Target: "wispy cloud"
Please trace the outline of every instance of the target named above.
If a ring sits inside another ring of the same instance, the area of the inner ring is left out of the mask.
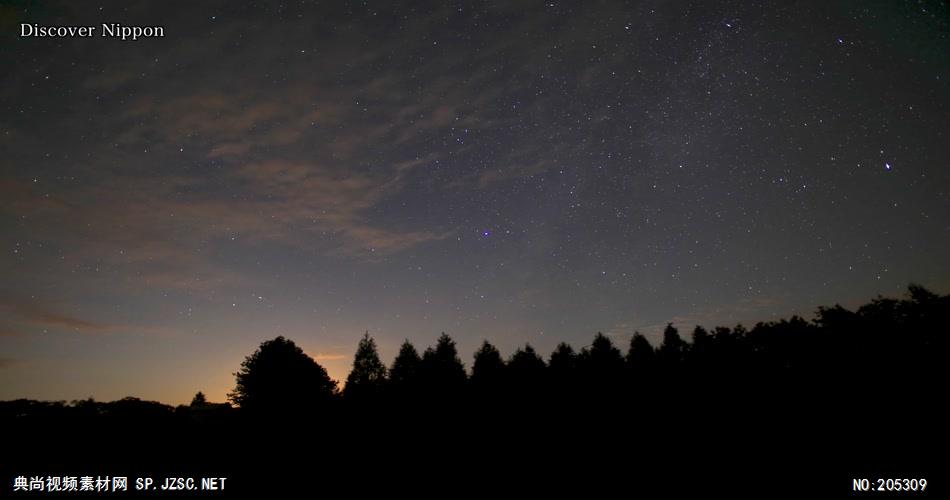
[[[0,298],[0,336],[14,337],[42,332],[47,333],[55,332],[88,335],[110,335],[122,333],[132,333],[166,337],[179,335],[179,331],[169,327],[144,324],[135,324],[90,318],[64,302],[52,300],[44,300],[33,297],[22,297],[6,294]]]
[[[102,334],[114,331],[117,325],[108,324],[90,320],[52,308],[48,305],[34,301],[22,300],[7,297],[0,299],[0,310],[4,315],[4,325],[2,330],[14,334],[22,334],[27,330],[44,329],[67,331],[88,334]]]
[[[224,285],[240,286],[249,280],[247,270],[219,258],[225,248],[276,242],[286,247],[334,258],[376,260],[449,238],[460,228],[421,222],[397,212],[401,202],[425,192],[494,188],[503,182],[540,175],[577,151],[565,151],[560,138],[578,132],[545,109],[558,110],[557,96],[535,93],[535,79],[555,71],[544,51],[526,50],[517,37],[494,37],[463,61],[427,41],[432,32],[448,29],[444,21],[456,13],[448,6],[442,14],[406,21],[403,53],[419,53],[427,62],[419,71],[406,71],[405,62],[394,61],[388,47],[364,43],[373,33],[330,29],[317,54],[312,45],[315,22],[287,22],[281,31],[286,43],[230,49],[242,36],[240,23],[219,22],[209,37],[203,24],[181,33],[200,33],[201,42],[154,46],[147,58],[103,46],[110,67],[85,77],[61,126],[88,132],[70,145],[69,178],[5,178],[0,188],[7,213],[30,221],[30,235],[63,249],[65,260],[120,269],[127,286],[199,291]],[[511,34],[540,29],[545,21],[505,6],[498,6],[511,21]],[[436,162],[456,162],[466,157],[474,168],[437,176]],[[492,155],[486,159],[472,143],[472,136],[491,142]],[[31,137],[16,125],[4,137]],[[511,71],[496,71],[501,55]],[[546,127],[521,127],[526,122],[546,123]]]

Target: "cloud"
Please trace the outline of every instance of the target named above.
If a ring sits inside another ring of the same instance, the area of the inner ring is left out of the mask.
[[[341,31],[315,21],[281,23],[282,43],[232,48],[246,27],[237,15],[217,23],[211,36],[202,22],[179,28],[202,42],[150,45],[146,56],[105,45],[99,48],[109,67],[95,74],[74,70],[80,84],[57,125],[82,134],[61,139],[69,158],[58,159],[67,175],[33,184],[28,154],[14,160],[22,176],[0,179],[5,213],[30,222],[30,236],[62,250],[63,263],[114,268],[125,277],[124,286],[198,291],[248,283],[247,270],[221,258],[236,245],[253,246],[276,242],[285,247],[336,258],[376,260],[450,237],[459,227],[429,225],[398,211],[420,193],[493,187],[502,182],[540,174],[576,152],[549,146],[565,134],[577,135],[542,105],[558,96],[534,93],[538,75],[552,75],[547,51],[524,50],[518,36],[492,37],[460,61],[457,53],[432,46],[428,35],[451,30],[443,21],[455,12],[447,6],[443,12],[407,21],[401,28],[402,54],[419,54],[426,62],[410,72],[385,46],[372,43],[389,37],[366,18]],[[544,21],[507,8],[512,34],[541,28]],[[17,123],[5,137],[43,137],[36,123]],[[523,94],[528,117],[511,111],[508,98]],[[471,137],[479,137],[496,152],[486,158]],[[327,28],[318,51],[312,47],[313,33]],[[511,71],[496,71],[502,53]],[[40,143],[18,149],[30,151],[49,147]],[[514,127],[532,121],[548,126]]]
[[[253,229],[261,238],[296,239],[302,234],[327,234],[338,238],[336,250],[350,255],[381,254],[396,252],[429,241],[441,239],[447,235],[429,231],[399,230],[374,226],[366,221],[363,212],[402,189],[403,179],[407,172],[423,162],[414,160],[399,163],[393,171],[375,175],[339,171],[319,165],[274,161],[247,165],[238,170],[238,175],[252,184],[259,193],[266,194],[266,200],[245,206],[267,217],[261,220],[266,226]],[[294,228],[293,232],[273,231],[280,228]]]
[[[35,301],[21,300],[7,297],[0,300],[0,309],[4,316],[4,322],[9,324],[4,326],[3,331],[18,335],[27,330],[43,329],[64,330],[88,334],[102,334],[114,331],[117,325],[113,325],[89,320],[61,311],[46,304],[42,304]]]
[[[99,90],[112,89],[129,83],[133,81],[139,76],[128,68],[111,68],[100,73],[96,73],[87,78],[83,83],[83,87],[94,90]]]
[[[320,164],[277,160],[250,163],[230,168],[214,178],[183,175],[117,175],[107,183],[62,186],[7,180],[0,184],[0,194],[9,201],[5,208],[16,216],[29,218],[32,236],[55,242],[72,261],[86,262],[121,270],[130,285],[191,290],[245,284],[248,278],[215,259],[215,248],[224,245],[257,245],[268,241],[350,258],[374,259],[448,236],[448,231],[437,232],[373,223],[366,214],[380,202],[401,192],[409,175],[427,162],[427,157],[394,162],[391,168],[374,172],[359,172]],[[243,196],[230,196],[220,191],[222,184]]]
[[[215,145],[207,155],[212,158],[230,156],[238,156],[246,153],[255,145],[249,142],[227,142]]]
[[[153,336],[170,337],[180,335],[179,331],[169,327],[143,324],[133,324],[91,319],[81,314],[72,312],[76,309],[61,301],[38,299],[34,297],[28,298],[5,294],[0,300],[0,336],[22,336],[41,331],[45,333],[52,332],[67,332],[86,335],[110,335],[122,333],[135,333]]]

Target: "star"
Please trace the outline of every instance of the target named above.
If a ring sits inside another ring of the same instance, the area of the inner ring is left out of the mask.
[[[562,341],[581,341],[580,332],[627,321],[656,326],[676,317],[701,317],[708,326],[811,311],[824,302],[891,292],[902,281],[921,276],[942,293],[950,291],[950,272],[940,261],[950,237],[939,217],[950,182],[940,169],[946,69],[939,58],[939,23],[916,11],[875,2],[858,9],[831,9],[817,17],[806,9],[761,9],[752,1],[733,2],[726,11],[710,2],[696,2],[689,14],[616,2],[576,10],[553,0],[512,10],[487,6],[447,10],[339,9],[313,2],[266,9],[240,1],[219,20],[205,8],[183,9],[165,36],[131,51],[78,40],[22,41],[5,54],[20,70],[4,80],[0,101],[17,119],[0,122],[6,168],[0,174],[0,194],[12,216],[4,231],[11,276],[0,289],[0,308],[23,290],[48,290],[45,299],[51,338],[66,324],[129,326],[128,330],[179,329],[174,312],[183,310],[208,332],[176,338],[194,371],[177,373],[160,400],[190,388],[204,362],[192,341],[227,346],[235,335],[247,342],[273,333],[266,325],[295,325],[294,338],[320,350],[378,329],[380,344],[393,347],[409,336],[421,351],[438,331],[449,330],[464,357],[482,340],[535,334],[542,352]],[[123,365],[95,349],[115,335],[84,337],[78,370],[114,369],[117,388],[139,384],[121,378]],[[0,334],[0,358],[25,357],[53,346],[49,338],[26,344]],[[35,371],[48,391],[30,396],[59,397],[59,373]],[[187,304],[211,302],[227,310],[247,324]],[[900,273],[873,270],[883,256],[901,263]],[[167,19],[160,6],[145,7],[142,19]],[[35,318],[0,318],[0,331]],[[69,309],[83,321],[60,321],[58,308]],[[0,400],[21,390],[0,384]],[[113,304],[141,314],[116,315]],[[901,70],[906,78],[874,78]],[[907,167],[893,175],[892,158]],[[332,376],[345,380],[346,362]],[[312,329],[314,317],[333,321]],[[809,47],[789,58],[792,46]]]

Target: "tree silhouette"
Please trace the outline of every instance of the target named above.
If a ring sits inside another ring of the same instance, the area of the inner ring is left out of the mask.
[[[547,366],[541,357],[537,355],[533,347],[529,344],[525,344],[524,348],[518,348],[512,356],[507,365],[509,375],[514,383],[521,383],[534,384],[538,383],[545,373]]]
[[[709,347],[710,355],[710,364],[715,370],[716,377],[721,378],[731,378],[741,371],[740,367],[741,361],[740,351],[742,346],[742,339],[736,335],[729,327],[716,326],[711,333],[712,341]]]
[[[684,360],[688,345],[679,335],[678,330],[669,322],[663,332],[663,340],[657,352],[660,363],[666,368],[675,368]]]
[[[515,397],[514,402],[534,402],[546,395],[545,377],[547,367],[543,359],[538,355],[530,344],[525,344],[524,348],[518,348],[511,357],[506,368],[510,394]]]
[[[206,396],[200,391],[195,394],[189,406],[195,407],[199,407],[207,404]]]
[[[623,359],[621,353],[608,337],[598,332],[592,342],[591,346],[582,350],[579,359],[579,366],[585,372],[586,376],[602,382],[608,382],[619,381],[619,376],[623,368]]]
[[[577,367],[577,355],[572,347],[564,342],[560,342],[552,353],[548,365],[552,376],[558,379],[572,377]]]
[[[458,397],[467,379],[464,366],[458,355],[455,342],[449,336],[443,332],[440,336],[435,347],[428,347],[423,355],[420,367],[421,379],[424,387],[430,394],[439,397]]]
[[[389,377],[388,394],[396,401],[401,401],[407,403],[413,403],[418,394],[420,379],[421,359],[416,349],[407,339],[401,345],[398,353],[389,371]]]
[[[477,391],[492,391],[497,390],[503,380],[504,374],[505,364],[498,349],[486,340],[485,340],[479,349],[475,352],[471,380]]]
[[[397,386],[410,384],[416,381],[418,376],[421,359],[415,347],[406,339],[401,346],[399,351],[389,372],[391,385]]]
[[[661,346],[655,350],[641,333],[634,333],[624,358],[609,337],[598,333],[580,355],[566,342],[556,346],[546,365],[530,345],[524,345],[507,358],[486,340],[476,351],[469,384],[454,342],[444,333],[422,358],[409,341],[403,343],[387,377],[372,337],[362,335],[343,397],[338,404],[323,405],[334,396],[334,385],[324,370],[290,341],[281,337],[265,342],[243,362],[231,400],[241,407],[208,403],[204,393],[196,393],[190,406],[171,407],[130,397],[108,403],[89,400],[49,403],[21,400],[0,403],[0,426],[26,442],[16,448],[19,454],[35,449],[34,439],[49,439],[47,429],[69,429],[69,435],[98,435],[102,429],[123,429],[129,435],[143,428],[166,433],[153,442],[178,441],[186,446],[133,446],[176,459],[229,460],[239,470],[254,474],[262,460],[276,463],[284,453],[294,462],[301,455],[268,445],[285,442],[304,450],[333,450],[321,464],[318,452],[302,466],[325,472],[328,461],[351,466],[374,462],[383,448],[385,467],[415,467],[420,454],[445,469],[470,467],[482,477],[492,477],[484,465],[543,454],[572,465],[580,458],[628,452],[633,464],[663,463],[685,451],[733,447],[744,452],[742,444],[754,443],[784,452],[794,440],[811,452],[818,442],[841,441],[843,446],[857,446],[854,440],[839,440],[842,430],[866,436],[882,429],[932,435],[944,428],[940,394],[946,375],[946,330],[950,320],[950,298],[912,287],[906,299],[876,298],[852,311],[840,306],[820,308],[813,321],[798,317],[758,323],[752,328],[696,327],[687,343],[671,325],[666,325]],[[596,432],[583,439],[572,439],[570,428],[602,429],[616,424],[618,439],[603,439]],[[865,447],[860,455],[908,457],[905,443],[880,452],[878,441],[872,454]],[[463,436],[471,445],[468,462],[461,462],[455,446]],[[353,397],[359,387],[376,388],[362,397]],[[932,441],[917,439],[921,456]],[[23,432],[23,424],[35,423],[35,432]],[[891,404],[878,404],[882,394],[889,395]],[[200,454],[189,443],[200,443]]]
[[[577,373],[578,355],[568,343],[560,342],[550,356],[548,365],[549,393],[553,399],[563,405],[568,405],[579,389]]]
[[[377,397],[382,391],[386,382],[387,369],[379,358],[375,341],[367,331],[359,342],[355,356],[352,369],[347,379],[343,395],[349,399],[363,399]]]
[[[707,370],[713,340],[708,331],[701,326],[697,325],[692,334],[692,345],[689,349],[687,359],[692,368],[702,371]]]
[[[656,364],[656,352],[650,344],[650,341],[639,332],[634,332],[633,336],[630,340],[630,349],[628,350],[626,359],[627,365],[633,373],[640,375],[651,372]]]
[[[312,411],[325,405],[335,395],[337,383],[330,379],[325,369],[302,351],[294,342],[280,336],[275,339],[263,342],[258,349],[244,360],[240,371],[236,373],[236,388],[229,395],[229,399],[243,410],[258,413],[284,413]]]

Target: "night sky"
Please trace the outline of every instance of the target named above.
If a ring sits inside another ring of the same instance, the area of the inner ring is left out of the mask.
[[[346,377],[359,336],[369,330],[388,365],[404,338],[424,350],[443,330],[456,340],[465,365],[484,338],[507,354],[528,341],[545,356],[562,340],[580,349],[600,330],[625,347],[635,330],[655,341],[669,320],[682,330],[812,315],[818,305],[856,306],[879,294],[899,296],[910,281],[950,293],[950,8],[943,2],[542,2],[258,3],[190,2],[14,2],[0,7],[0,250],[0,398],[112,400],[128,395],[180,404],[200,390],[222,402],[244,357],[278,334],[293,339],[340,381]],[[47,26],[116,24],[164,27],[165,38],[20,38],[20,22]]]

